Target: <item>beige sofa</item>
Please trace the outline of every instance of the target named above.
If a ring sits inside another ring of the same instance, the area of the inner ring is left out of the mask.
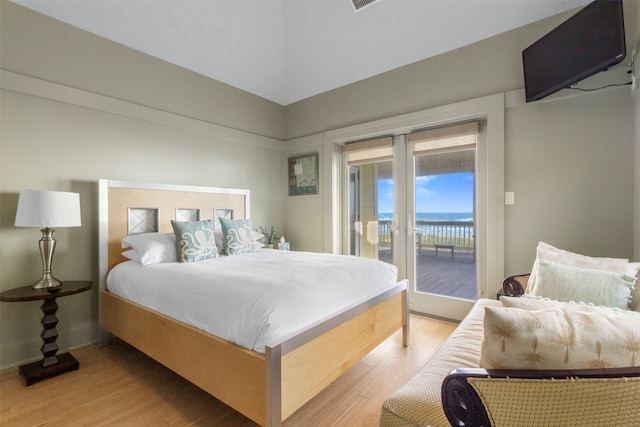
[[[640,368],[600,369],[565,371],[517,371],[497,370],[489,371],[478,368],[483,338],[483,324],[485,307],[498,307],[502,305],[498,300],[480,299],[448,339],[424,366],[404,385],[388,397],[383,404],[380,420],[381,427],[468,426],[535,425],[640,425],[640,406],[637,402],[640,395]],[[508,277],[503,284],[503,290],[512,296],[520,295],[526,287],[527,275]],[[640,311],[640,290],[636,289],[631,306],[636,311]],[[576,381],[583,378],[585,387],[576,387]]]

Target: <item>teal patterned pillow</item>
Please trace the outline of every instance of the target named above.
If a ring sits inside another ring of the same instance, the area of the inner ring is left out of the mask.
[[[194,262],[217,257],[217,248],[215,242],[213,221],[211,220],[186,222],[174,221],[172,219],[171,223],[176,237],[176,248],[178,261],[183,262]]]
[[[234,220],[219,218],[224,238],[225,252],[229,255],[233,255],[251,253],[255,252],[255,250],[252,227],[250,219],[240,220]]]

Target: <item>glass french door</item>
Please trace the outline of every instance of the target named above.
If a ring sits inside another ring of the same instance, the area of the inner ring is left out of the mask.
[[[469,122],[415,132],[407,136],[406,156],[407,172],[408,230],[410,234],[407,247],[408,261],[408,272],[412,286],[411,293],[411,309],[447,318],[460,319],[466,314],[478,297],[478,285],[476,217],[476,148],[481,123]]]
[[[393,225],[394,203],[393,152],[390,137],[377,140],[369,141],[347,145],[343,150],[347,159],[349,180],[348,191],[348,234],[349,238],[348,249],[348,254],[369,258],[378,259],[386,262],[393,263]]]
[[[478,296],[476,212],[476,141],[480,124],[474,122],[397,136],[382,143],[369,141],[348,144],[343,150],[348,168],[348,253],[395,264],[399,268],[399,279],[410,278],[410,301],[412,310],[448,318],[462,319]],[[382,144],[385,151],[379,151]]]

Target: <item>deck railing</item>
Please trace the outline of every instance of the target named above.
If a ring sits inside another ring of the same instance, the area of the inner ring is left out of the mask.
[[[474,251],[474,232],[473,221],[429,221],[417,220],[415,226],[416,230],[416,243],[422,247],[435,247],[436,244],[451,244],[455,245],[456,250]],[[392,242],[391,225],[392,221],[378,221],[378,242],[381,244],[389,244]]]

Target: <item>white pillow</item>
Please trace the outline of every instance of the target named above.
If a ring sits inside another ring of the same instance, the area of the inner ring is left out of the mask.
[[[177,262],[177,257],[175,235],[172,233],[141,233],[127,236],[121,240],[121,245],[124,249],[129,247],[137,253],[139,257],[139,262],[144,265],[167,262]]]
[[[598,312],[598,310],[608,310],[631,315],[639,316],[640,314],[632,311],[613,307],[597,306],[572,301],[568,302],[564,302],[527,294],[517,297],[500,296],[500,300],[503,307],[507,307],[518,308],[526,310],[540,310],[552,308],[556,309],[559,308],[566,310],[594,312]],[[640,321],[640,317],[636,318]]]
[[[139,263],[142,263],[140,254],[136,251],[132,249],[131,249],[122,253],[123,256],[130,260],[135,261]]]
[[[542,259],[537,262],[537,284],[531,294],[565,302],[570,301],[582,302],[598,306],[613,307],[628,309],[631,298],[631,292],[635,285],[637,278],[624,274],[569,266]]]
[[[493,307],[485,307],[484,333],[479,366],[488,369],[583,369],[640,366],[640,355],[638,351],[640,340],[640,314],[633,312],[622,312],[594,307],[586,307],[582,310],[567,309],[562,307],[539,310],[525,310],[517,308]]]
[[[640,268],[640,263],[630,263],[628,259],[616,258],[591,257],[559,249],[551,245],[544,242],[539,242],[536,251],[536,260],[532,268],[530,277],[528,279],[526,292],[533,295],[537,282],[538,261],[542,259],[553,261],[566,265],[597,270],[615,272],[625,274],[631,276],[638,276]]]

